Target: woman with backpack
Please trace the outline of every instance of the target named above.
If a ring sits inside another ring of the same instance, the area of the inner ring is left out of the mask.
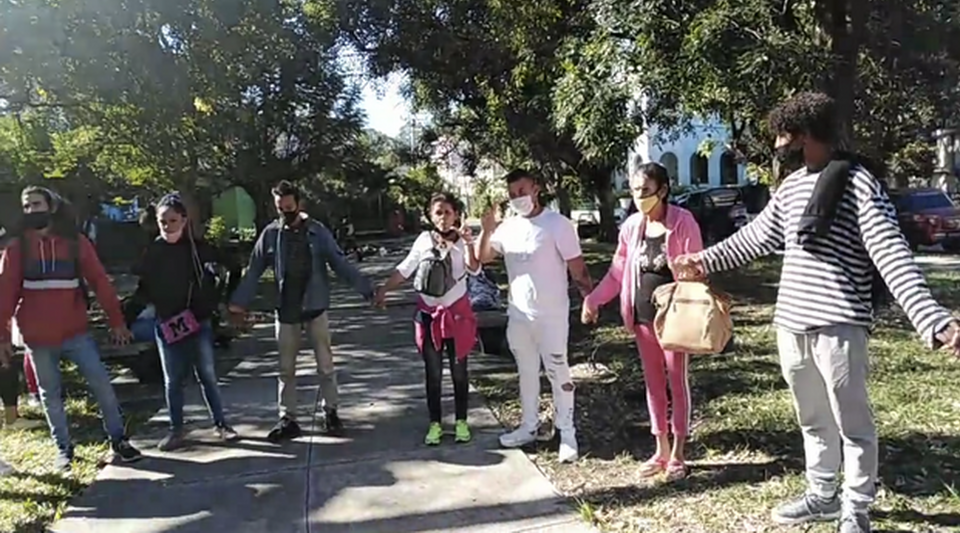
[[[189,371],[195,371],[218,435],[224,441],[235,441],[239,435],[226,423],[215,368],[214,338],[211,319],[218,304],[217,281],[215,275],[218,261],[214,248],[194,234],[185,205],[177,194],[173,193],[162,198],[156,205],[156,220],[160,234],[146,249],[137,268],[139,283],[131,304],[141,307],[154,305],[157,326],[155,335],[164,374],[166,400],[170,418],[170,431],[157,447],[162,451],[171,451],[184,445],[184,385]],[[139,310],[129,310],[135,315]]]
[[[461,226],[462,205],[452,194],[438,193],[431,198],[428,208],[433,228],[420,234],[412,246],[408,254],[385,284],[378,288],[374,302],[382,308],[388,292],[397,289],[407,278],[414,277],[414,287],[417,292],[417,311],[414,318],[416,343],[425,363],[427,403],[431,423],[424,440],[427,445],[439,445],[443,432],[441,424],[441,395],[444,357],[448,360],[454,385],[455,409],[455,441],[459,443],[470,442],[471,434],[467,421],[468,391],[467,356],[476,342],[477,324],[467,290],[467,274],[479,274],[480,265],[469,229]]]

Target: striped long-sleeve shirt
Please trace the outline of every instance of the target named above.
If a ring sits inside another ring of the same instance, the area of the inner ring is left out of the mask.
[[[949,312],[934,301],[925,280],[899,227],[894,207],[876,179],[860,166],[852,170],[850,183],[840,204],[828,235],[802,248],[797,241],[797,227],[819,176],[802,169],[790,175],[778,189],[771,201],[756,219],[729,238],[703,252],[703,263],[707,272],[733,270],[774,251],[783,243],[785,249],[774,319],[775,326],[794,332],[806,332],[840,324],[870,326],[873,318],[872,298],[873,264],[915,328],[929,346],[938,345],[935,335],[953,320]]]

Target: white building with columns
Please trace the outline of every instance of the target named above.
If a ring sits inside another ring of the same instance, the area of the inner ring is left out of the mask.
[[[658,162],[666,167],[674,185],[689,186],[715,186],[740,184],[745,182],[745,165],[738,163],[735,154],[726,147],[730,134],[728,128],[718,120],[694,120],[689,129],[681,133],[661,130],[653,126],[638,138],[628,156],[625,172],[619,172],[615,178],[615,186],[620,192],[628,189],[626,179],[638,164],[645,162]],[[707,140],[713,147],[709,156],[702,155],[699,151]]]

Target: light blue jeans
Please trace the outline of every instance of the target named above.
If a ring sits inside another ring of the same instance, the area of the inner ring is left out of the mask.
[[[157,332],[156,339],[165,379],[165,393],[170,419],[171,430],[180,430],[184,423],[184,387],[188,374],[194,371],[200,383],[203,395],[214,423],[218,427],[226,425],[221,395],[219,389],[215,366],[215,357],[212,328],[210,320],[201,322],[201,330],[193,336],[169,346]]]
[[[101,410],[104,427],[111,441],[115,444],[125,438],[123,417],[108,373],[100,357],[99,349],[90,334],[86,333],[70,339],[55,347],[29,345],[28,349],[32,354],[42,404],[51,434],[59,450],[64,453],[72,453],[72,447],[62,393],[60,362],[63,357],[76,364],[79,371],[86,381]]]

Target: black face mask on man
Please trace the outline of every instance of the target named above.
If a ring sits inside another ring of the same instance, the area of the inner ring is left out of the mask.
[[[297,221],[299,215],[299,211],[282,211],[281,216],[285,224],[290,225]]]
[[[38,212],[24,213],[23,218],[24,226],[29,229],[40,230],[49,226],[51,222],[51,213],[48,211],[40,211]]]
[[[776,148],[776,159],[783,165],[791,169],[797,169],[804,161],[804,154],[802,146],[795,146],[792,144],[787,144]]]

